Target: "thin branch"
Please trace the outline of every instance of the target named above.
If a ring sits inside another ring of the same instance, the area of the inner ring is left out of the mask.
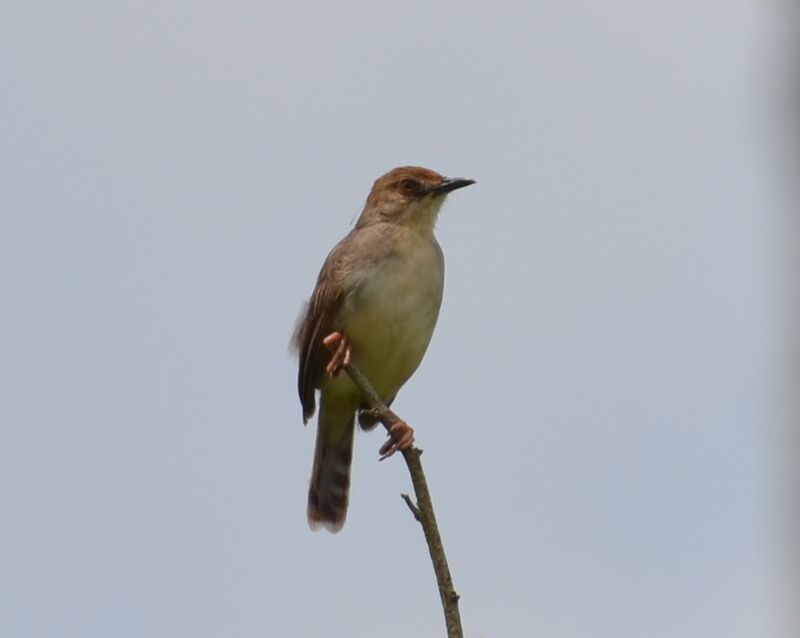
[[[405,494],[401,494],[402,499],[404,500],[410,510],[417,521],[421,521],[420,517],[420,513],[419,509],[416,504],[414,504],[409,495],[404,493]]]
[[[413,446],[401,451],[408,467],[418,504],[414,505],[408,495],[402,495],[417,520],[421,523],[435,572],[446,623],[448,638],[463,638],[463,631],[458,604],[459,597],[454,588],[425,476],[420,459],[421,450]],[[363,373],[351,363],[343,367],[367,400],[375,415],[390,433],[393,424],[401,420],[382,400]]]

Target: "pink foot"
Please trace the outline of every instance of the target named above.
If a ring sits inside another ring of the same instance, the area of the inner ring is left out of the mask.
[[[414,441],[414,431],[412,427],[402,420],[398,420],[391,426],[390,433],[390,440],[385,443],[379,450],[381,456],[380,460],[383,460],[393,455],[396,451],[410,449]]]
[[[338,331],[332,333],[323,339],[323,344],[333,353],[330,361],[326,367],[326,373],[331,377],[337,376],[340,370],[350,364],[351,358],[351,350],[349,342],[344,334]]]

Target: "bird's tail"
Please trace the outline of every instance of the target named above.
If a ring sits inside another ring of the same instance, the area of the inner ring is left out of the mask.
[[[355,422],[355,406],[348,406],[346,401],[327,401],[323,398],[320,408],[315,453],[309,489],[307,515],[310,528],[315,530],[322,526],[331,532],[338,532],[344,524],[347,512]]]

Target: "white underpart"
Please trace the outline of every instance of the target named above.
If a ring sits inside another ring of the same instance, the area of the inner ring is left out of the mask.
[[[439,212],[445,200],[445,195],[432,196],[424,197],[408,207],[401,220],[403,224],[417,229],[423,232],[433,232]]]

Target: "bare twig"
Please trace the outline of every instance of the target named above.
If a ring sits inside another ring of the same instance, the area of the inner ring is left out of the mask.
[[[448,638],[463,638],[463,632],[458,604],[459,597],[454,588],[425,476],[420,459],[421,450],[413,447],[401,450],[409,470],[417,501],[415,506],[408,495],[402,495],[417,520],[421,523],[435,572],[446,623]],[[375,415],[390,433],[393,424],[401,420],[382,400],[363,373],[350,362],[344,368],[367,400]]]
[[[409,495],[404,493],[400,495],[409,508],[413,515],[417,521],[421,521],[420,516],[419,508],[414,504]]]

